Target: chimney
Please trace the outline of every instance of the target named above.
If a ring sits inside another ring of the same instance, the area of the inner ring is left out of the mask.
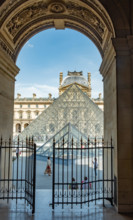
[[[17,99],[21,98],[21,94],[17,93]]]
[[[99,99],[102,99],[102,95],[103,94],[99,93]]]
[[[37,98],[36,97],[36,94],[34,92],[33,94],[33,99]]]
[[[60,72],[60,73],[59,85],[61,86],[61,84],[63,80],[63,72]]]
[[[52,98],[52,94],[50,93],[48,95],[50,100]]]
[[[88,72],[88,82],[89,92],[89,96],[91,99],[91,89],[92,91],[91,86],[91,74],[92,73]]]

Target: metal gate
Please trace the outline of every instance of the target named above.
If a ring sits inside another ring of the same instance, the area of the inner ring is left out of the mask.
[[[81,138],[80,142],[74,140],[74,138],[69,142],[65,140],[65,136],[61,142],[53,140],[53,182],[52,205],[53,210],[56,206],[61,205],[63,209],[67,205],[73,208],[76,204],[80,209],[84,206],[88,207],[91,203],[96,205],[101,203],[105,206],[105,201],[109,202],[113,205],[114,184],[113,163],[113,151],[112,140],[106,144],[103,139],[89,139],[86,141]]]
[[[35,211],[35,192],[36,172],[36,146],[33,142],[33,137],[31,140],[30,138],[25,140],[26,141],[21,141],[20,142],[19,137],[17,141],[11,141],[11,138],[7,141],[3,141],[1,137],[0,144],[0,200],[6,200],[8,204],[11,200],[16,200],[16,204],[19,204],[21,200],[25,200],[32,210],[32,213],[36,212]]]

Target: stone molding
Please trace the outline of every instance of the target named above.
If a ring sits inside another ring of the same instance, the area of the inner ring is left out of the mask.
[[[102,76],[103,76],[103,80],[105,80],[105,78],[108,73],[111,66],[114,61],[116,54],[114,48],[112,44],[112,40],[111,39],[108,43],[105,54],[104,55],[101,65],[99,70]]]
[[[14,63],[11,59],[10,60],[8,56],[5,52],[4,54],[4,51],[0,49],[0,73],[5,74],[5,76],[9,78],[14,81],[15,81],[15,76],[18,74],[19,70],[19,69]]]

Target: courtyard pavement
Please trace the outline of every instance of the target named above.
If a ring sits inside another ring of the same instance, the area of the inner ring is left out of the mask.
[[[9,202],[9,204],[6,203],[6,201],[0,200],[0,220],[110,220],[114,219],[115,220],[132,220],[133,218],[133,214],[126,214],[122,215],[117,213],[114,208],[110,204],[106,204],[106,207],[103,207],[100,200],[96,206],[94,203],[90,203],[90,204],[89,208],[86,204],[81,210],[80,206],[75,205],[72,210],[70,205],[64,205],[64,209],[61,208],[61,206],[56,206],[55,204],[55,208],[53,211],[51,206],[52,200],[52,176],[50,176],[44,175],[44,169],[45,171],[47,161],[43,160],[38,160],[37,158],[37,164],[36,171],[37,175],[36,180],[36,202],[35,213],[33,216],[29,204],[27,207],[27,204],[22,200],[18,201],[18,204],[13,200]]]
[[[31,214],[31,210],[27,206],[22,203],[24,202],[19,203],[19,205],[16,205],[13,201],[8,205],[5,203],[0,203],[0,220],[113,220],[111,219],[118,220],[132,220],[133,218],[133,214],[124,214],[122,215],[117,213],[113,207],[109,206],[108,205],[105,209],[100,205],[95,206],[95,205],[90,206],[89,208],[85,209],[73,208],[75,209],[71,210],[70,207],[66,207],[63,211],[61,208],[58,208],[53,211],[50,205],[49,204],[51,201],[51,190],[37,190],[36,193],[36,211],[34,215]]]

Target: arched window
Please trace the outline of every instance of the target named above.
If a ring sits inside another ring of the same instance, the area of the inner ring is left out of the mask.
[[[26,128],[29,124],[27,122],[25,125],[24,123],[24,128]]]
[[[19,124],[16,124],[16,131],[17,133],[21,133],[21,124],[17,123]]]
[[[35,116],[38,116],[39,115],[39,111],[35,111]]]

